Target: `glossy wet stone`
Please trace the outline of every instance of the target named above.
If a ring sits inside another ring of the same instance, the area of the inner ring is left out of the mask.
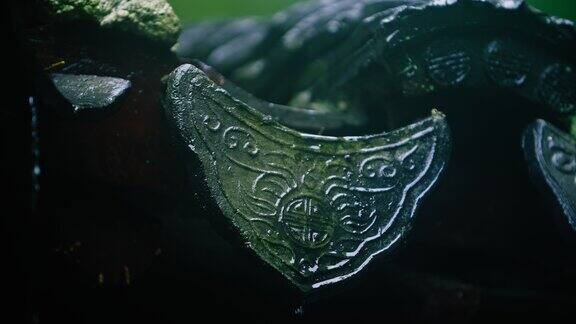
[[[572,113],[576,112],[576,75],[575,66],[557,63],[549,65],[542,73],[538,89],[538,95],[540,96],[541,100],[562,113]]]
[[[345,128],[349,133],[353,128],[358,128],[366,123],[366,117],[359,111],[351,111],[347,109],[328,109],[320,107],[312,108],[302,108],[280,105],[267,102],[259,99],[244,90],[228,80],[217,71],[207,65],[200,62],[195,62],[194,65],[201,70],[215,83],[223,89],[227,91],[231,96],[245,104],[257,110],[264,115],[271,121],[276,121],[281,124],[301,130],[307,130],[316,132],[333,131],[338,131],[342,132]]]
[[[501,88],[538,103],[560,115],[570,113],[574,101],[573,96],[576,81],[571,73],[574,67],[574,60],[564,54],[575,50],[576,45],[574,28],[572,24],[553,23],[523,5],[513,6],[500,6],[478,1],[454,1],[439,5],[433,1],[423,5],[408,5],[366,20],[353,35],[354,42],[336,48],[331,57],[326,58],[326,66],[331,66],[326,76],[311,86],[316,97],[325,98],[338,89],[351,98],[362,97],[379,92],[358,90],[354,85],[376,79],[389,90],[388,96],[398,98],[412,98],[441,91],[471,88],[481,91],[497,91]],[[454,36],[445,37],[446,32]],[[456,15],[459,19],[450,19]]]
[[[254,55],[254,48],[259,46],[269,32],[269,22],[265,19],[247,18],[228,21],[206,22],[191,25],[184,28],[178,39],[177,43],[172,49],[178,57],[184,60],[201,59],[211,65],[217,65],[221,71],[228,71],[238,65],[238,62],[247,61]]]
[[[562,215],[561,224],[571,230],[572,234],[576,234],[576,139],[568,134],[563,132],[550,124],[542,120],[538,120],[526,130],[523,145],[527,161],[533,174],[541,187],[546,189],[548,195],[552,197],[555,204]]]
[[[211,53],[226,52],[228,41],[204,47],[202,39],[196,38],[194,43],[206,52],[195,51],[189,47],[186,57],[206,60],[234,82],[261,98],[278,103],[307,107],[321,103],[329,108],[343,106],[349,109],[389,111],[391,115],[406,113],[406,106],[402,101],[442,91],[457,91],[466,88],[482,91],[509,91],[541,105],[561,117],[574,111],[576,81],[574,74],[576,61],[568,53],[576,52],[576,33],[572,23],[547,16],[532,9],[522,1],[493,0],[423,1],[414,0],[394,1],[345,1],[316,1],[299,4],[276,15],[266,23],[262,22],[246,30],[246,36],[258,29],[267,35],[259,41],[236,45],[228,54],[232,57],[234,52],[251,53],[234,63],[229,61],[225,64],[210,60]],[[417,108],[412,111],[412,118],[423,115]],[[213,23],[214,34],[220,34],[220,26]]]
[[[404,1],[345,1],[307,1],[299,3],[267,20],[263,19],[252,28],[246,30],[240,37],[248,37],[257,33],[264,33],[257,42],[245,42],[232,47],[232,41],[226,41],[219,44],[181,34],[179,42],[184,45],[180,47],[187,59],[194,58],[205,60],[234,81],[257,95],[276,102],[287,102],[287,97],[279,92],[292,91],[297,86],[295,78],[317,79],[318,74],[305,73],[306,69],[313,70],[317,59],[329,54],[339,44],[343,44],[347,36],[368,16],[381,10],[385,10],[407,3]],[[214,29],[207,34],[216,36],[225,33],[231,23],[220,25],[213,24]],[[218,53],[222,56],[231,56],[230,60],[224,65],[210,59],[213,53]],[[285,81],[281,88],[278,82],[280,74]],[[235,56],[234,53],[239,51],[248,55]],[[198,24],[198,29],[204,29],[207,24]],[[191,25],[188,30],[190,34],[196,27]],[[412,3],[424,3],[425,1],[416,0]],[[233,47],[234,51],[225,50]],[[203,46],[204,42],[211,46]],[[322,64],[319,68],[325,68]]]
[[[514,87],[521,86],[527,79],[532,69],[534,62],[529,53],[529,49],[524,45],[519,44],[513,40],[506,38],[501,38],[493,40],[485,49],[483,56],[486,66],[486,71],[489,78],[495,83],[500,86],[507,87]]]
[[[57,74],[51,76],[53,82],[58,91],[71,103],[76,113],[84,111],[97,110],[103,110],[112,106],[127,92],[131,85],[130,81],[118,78],[94,76],[95,75],[77,75]]]
[[[442,113],[433,112],[432,117],[389,133],[359,137],[327,137],[300,133],[268,120],[264,115],[237,100],[207,77],[202,71],[191,65],[183,65],[172,73],[168,81],[165,103],[168,116],[182,139],[200,158],[213,196],[224,214],[241,232],[248,245],[262,258],[303,290],[308,290],[339,282],[362,270],[375,255],[388,252],[399,243],[411,226],[412,218],[420,200],[429,190],[444,169],[450,145],[448,126]]]

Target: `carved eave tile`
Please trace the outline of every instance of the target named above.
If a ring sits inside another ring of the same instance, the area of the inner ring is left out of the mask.
[[[576,140],[568,134],[563,132],[545,121],[539,120],[525,130],[523,142],[524,151],[532,174],[541,186],[545,188],[547,192],[553,199],[562,217],[560,223],[571,232],[572,236],[576,233]]]
[[[362,137],[332,137],[304,134],[281,125],[235,98],[192,65],[184,65],[173,71],[168,80],[165,104],[167,113],[182,139],[200,157],[211,192],[222,212],[240,231],[250,247],[264,260],[305,291],[341,281],[352,276],[364,268],[374,256],[388,252],[401,241],[410,227],[413,217],[421,199],[437,180],[445,167],[450,146],[450,137],[445,115],[434,111],[431,117],[392,132]]]

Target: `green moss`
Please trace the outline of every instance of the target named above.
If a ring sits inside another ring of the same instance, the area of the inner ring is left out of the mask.
[[[126,31],[133,32],[147,37],[153,39],[166,42],[174,42],[180,30],[180,22],[169,3],[163,0],[47,0],[51,6],[55,14],[72,19],[88,19],[96,21],[103,27],[116,27]]]

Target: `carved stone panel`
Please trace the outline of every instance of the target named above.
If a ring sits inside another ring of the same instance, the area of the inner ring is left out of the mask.
[[[165,103],[168,115],[187,144],[201,159],[210,189],[224,215],[240,230],[250,247],[262,258],[305,291],[348,278],[364,268],[374,256],[387,251],[401,240],[410,227],[411,221],[420,200],[436,181],[444,168],[449,148],[449,132],[445,118],[440,112],[434,112],[432,117],[393,132],[363,137],[329,137],[300,133],[278,124],[235,98],[214,83],[200,70],[190,65],[183,65],[170,75]]]
[[[538,120],[526,130],[524,137],[524,151],[532,172],[538,179],[543,180],[552,195],[554,200],[559,206],[562,213],[562,224],[568,225],[568,227],[572,232],[576,232],[576,140],[572,137],[546,122],[542,120]]]

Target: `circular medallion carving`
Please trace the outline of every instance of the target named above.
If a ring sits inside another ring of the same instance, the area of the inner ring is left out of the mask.
[[[486,65],[486,70],[488,75],[493,82],[500,86],[507,87],[521,86],[525,81],[532,68],[532,61],[525,55],[530,51],[517,44],[512,42],[512,40],[504,39],[497,39],[488,44],[485,50],[484,57],[484,61]]]
[[[279,222],[285,234],[293,241],[304,247],[313,249],[321,247],[327,244],[330,240],[334,231],[335,224],[329,207],[322,199],[313,195],[303,194],[298,195],[289,195],[282,200]]]
[[[426,67],[431,78],[437,83],[443,86],[454,86],[463,83],[466,78],[472,69],[471,62],[471,55],[463,41],[443,39],[432,44],[427,50],[425,55]]]
[[[554,109],[562,113],[570,113],[576,111],[576,74],[572,66],[565,65],[557,63],[550,66],[543,72],[537,91],[537,93],[542,101],[547,103]]]

